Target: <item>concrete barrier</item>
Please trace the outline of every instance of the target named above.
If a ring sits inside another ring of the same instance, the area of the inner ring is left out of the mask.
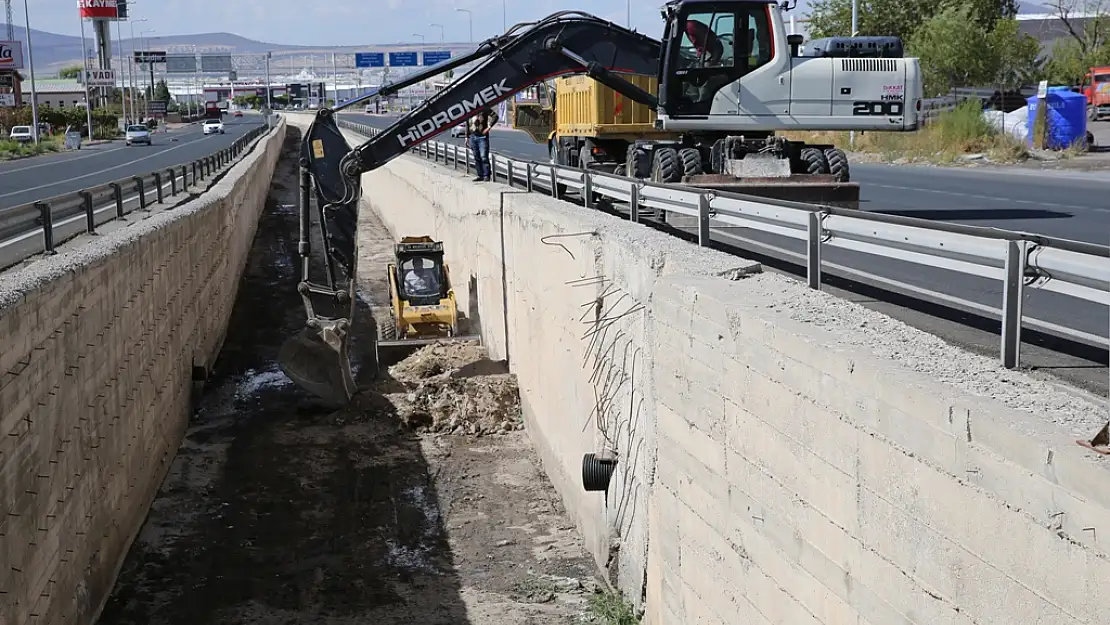
[[[364,195],[395,236],[428,234],[444,241],[463,310],[476,309],[492,358],[507,358],[519,379],[528,432],[597,562],[628,598],[646,609],[645,622],[653,625],[763,623],[982,624],[1101,622],[1110,594],[1110,462],[1074,443],[1101,428],[1108,412],[1098,399],[1009,370],[875,312],[816,291],[741,259],[706,250],[629,222],[493,183],[472,183],[468,175],[406,156],[364,176]],[[620,460],[607,493],[584,492],[580,476],[582,455],[613,446]],[[352,146],[366,139],[349,133]]]
[[[177,208],[153,215],[0,277],[0,513],[0,624],[87,625],[94,622],[108,597],[119,568],[178,447],[190,416],[192,368],[210,366],[219,350],[285,133],[283,122],[205,194]]]

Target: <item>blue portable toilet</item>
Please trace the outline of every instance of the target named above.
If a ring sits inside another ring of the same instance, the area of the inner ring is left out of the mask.
[[[1086,147],[1087,127],[1087,101],[1083,94],[1074,92],[1068,87],[1049,87],[1045,100],[1048,107],[1046,118],[1047,128],[1045,143],[1045,149],[1062,150],[1076,144]],[[1027,126],[1029,146],[1033,141],[1033,133],[1039,101],[1035,95],[1027,99],[1028,109]]]

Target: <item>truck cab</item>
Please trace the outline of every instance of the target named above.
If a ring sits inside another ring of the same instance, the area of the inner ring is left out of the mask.
[[[1080,90],[1087,99],[1087,112],[1089,121],[1098,121],[1106,117],[1110,117],[1110,66],[1092,67],[1084,78]]]

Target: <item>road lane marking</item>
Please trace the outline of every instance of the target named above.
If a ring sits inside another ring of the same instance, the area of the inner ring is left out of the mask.
[[[955,192],[942,190],[893,185],[888,185],[866,182],[860,182],[861,186],[883,188],[899,190],[921,192],[984,200],[988,200],[1016,204],[1024,204],[1041,207],[1048,207],[1075,210],[1103,212],[1110,212],[1110,208],[1103,208],[1087,206],[1062,204],[1058,203],[997,197],[986,195]],[[911,210],[912,206],[906,209]]]
[[[0,194],[0,198],[5,198],[15,196],[22,194],[55,186],[61,182],[65,182],[87,178],[95,176],[105,172],[123,168],[148,159],[154,156],[161,155],[206,139],[206,135],[201,138],[192,140],[146,156],[111,167],[103,169],[87,174],[81,176],[69,177],[64,180],[41,185],[35,187],[25,188],[18,191],[5,194]]]
[[[128,149],[126,145],[105,150],[98,150],[82,155],[78,155],[73,158],[63,159],[52,159],[46,162],[43,162],[28,166],[10,170],[0,170],[0,176],[26,171],[33,169],[54,165],[70,163],[76,161],[94,157],[120,150]],[[156,133],[165,135],[176,134],[181,134],[179,129],[165,133]]]

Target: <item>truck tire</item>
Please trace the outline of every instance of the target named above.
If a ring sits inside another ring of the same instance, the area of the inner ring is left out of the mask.
[[[682,176],[682,172],[677,152],[674,148],[668,147],[660,147],[655,149],[651,177],[652,182],[665,184],[679,182]]]
[[[638,147],[633,147],[628,150],[626,161],[626,176],[637,179],[646,179],[650,177],[652,173],[652,161],[650,153],[645,149]]]
[[[837,148],[831,148],[823,151],[829,166],[829,173],[833,175],[837,182],[850,182],[850,170],[847,156],[845,152]]]
[[[683,148],[677,153],[681,162],[684,176],[693,176],[703,174],[704,170],[701,152],[695,148]]]
[[[800,173],[813,175],[826,174],[830,174],[830,164],[823,151],[810,147],[801,149],[799,156],[803,169]]]

